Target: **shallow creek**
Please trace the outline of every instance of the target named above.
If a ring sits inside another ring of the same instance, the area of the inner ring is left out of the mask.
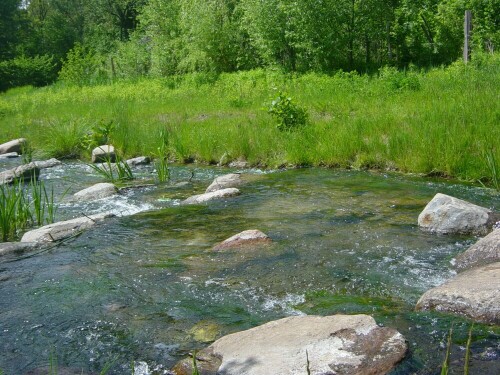
[[[147,186],[154,182],[151,166],[136,169],[138,187],[125,190],[120,196],[89,203],[71,203],[63,200],[57,215],[59,220],[111,210],[120,216],[104,222],[77,237],[46,250],[27,254],[13,254],[0,258],[0,368],[5,375],[22,374],[56,359],[58,366],[84,369],[85,373],[97,372],[110,365],[109,374],[153,374],[162,374],[178,360],[194,350],[203,348],[223,335],[287,316],[298,314],[366,313],[374,316],[378,323],[398,329],[408,339],[410,354],[393,374],[437,374],[444,358],[449,327],[454,324],[451,367],[455,374],[462,373],[469,322],[453,316],[427,312],[414,312],[414,306],[420,295],[454,275],[453,258],[477,240],[473,237],[432,235],[420,231],[416,224],[418,215],[428,201],[439,191],[487,207],[500,210],[500,196],[493,191],[444,181],[382,173],[312,169],[278,171],[240,170],[251,175],[238,197],[196,206],[180,206],[180,200],[204,190],[214,178],[235,170],[192,166],[172,166],[169,184]],[[474,325],[471,374],[500,374],[500,328]],[[103,180],[84,163],[68,163],[42,171],[41,179],[54,188],[57,198],[67,191],[66,199],[75,192]],[[272,237],[274,244],[261,250],[213,252],[213,245],[245,229],[259,229]],[[14,162],[4,161],[1,169]]]

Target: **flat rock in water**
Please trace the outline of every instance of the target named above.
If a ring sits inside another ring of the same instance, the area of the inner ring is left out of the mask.
[[[231,161],[228,166],[231,168],[234,168],[245,169],[250,167],[250,164],[246,161]]]
[[[207,202],[213,200],[219,199],[236,196],[240,194],[239,190],[235,188],[228,188],[226,189],[218,190],[213,192],[192,196],[188,198],[181,203],[186,204],[199,204]]]
[[[492,324],[500,324],[500,262],[496,262],[485,266],[465,271],[459,274],[442,285],[432,289],[423,294],[417,303],[416,310],[433,310],[455,314],[467,317],[477,322]]]
[[[11,153],[0,154],[0,160],[3,159],[9,159],[18,158],[20,155],[16,152],[9,152]]]
[[[114,214],[108,213],[94,215],[81,217],[74,219],[50,224],[25,233],[20,242],[53,242],[67,238],[80,233],[82,231],[90,228],[96,224],[96,222],[115,216]]]
[[[217,177],[206,190],[205,193],[213,192],[219,190],[230,188],[235,188],[243,183],[240,174],[233,173]]]
[[[491,263],[500,261],[500,229],[495,229],[492,233],[481,239],[467,250],[456,257],[456,268],[461,271],[470,268],[485,265]]]
[[[80,201],[88,201],[106,198],[111,196],[117,194],[118,190],[114,184],[110,183],[99,183],[87,188],[82,190],[74,194],[74,199]]]
[[[217,251],[226,249],[235,248],[246,246],[260,245],[265,244],[271,243],[272,241],[266,234],[258,230],[246,230],[235,235],[214,246],[213,250],[217,250]]]
[[[150,164],[151,160],[150,158],[145,156],[140,156],[142,157],[138,157],[126,160],[126,163],[130,166],[137,166],[146,165]]]
[[[115,150],[113,146],[111,145],[103,145],[93,149],[92,154],[92,162],[94,163],[111,162],[115,162],[116,158]]]
[[[310,374],[375,375],[388,373],[406,355],[407,347],[404,337],[394,329],[378,326],[372,317],[365,315],[336,315],[327,317],[313,316],[294,316],[275,321],[244,331],[225,336],[197,354],[200,373],[206,375],[268,375],[272,374],[289,375],[305,375],[308,356]],[[192,359],[188,358],[178,363],[172,370],[175,375],[192,375]]]
[[[488,234],[499,215],[490,210],[456,198],[443,194],[438,193],[427,205],[418,217],[418,225],[423,229],[432,232],[444,234],[458,233],[465,234]]]
[[[0,185],[7,184],[11,184],[17,181],[25,182],[29,182],[33,177],[36,181],[38,178],[40,173],[40,169],[35,163],[31,162],[31,163],[26,164],[10,169],[6,171],[0,172]]]
[[[22,138],[12,140],[8,142],[1,144],[0,145],[0,154],[15,153],[21,154],[22,152],[23,147],[26,143],[26,139]]]
[[[41,169],[51,168],[57,166],[61,165],[62,163],[61,161],[55,158],[52,158],[47,160],[41,161],[36,161],[34,162],[37,167]]]
[[[40,247],[39,244],[32,242],[2,242],[4,243],[0,243],[0,256],[1,256],[13,253],[23,253],[25,252],[34,250]]]

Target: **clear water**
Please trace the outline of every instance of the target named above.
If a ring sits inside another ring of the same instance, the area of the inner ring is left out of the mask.
[[[414,305],[422,293],[455,275],[451,260],[477,239],[471,237],[431,235],[420,231],[416,224],[418,214],[435,193],[442,192],[494,209],[500,209],[500,196],[491,190],[442,181],[379,173],[314,169],[263,172],[258,170],[243,171],[250,175],[241,196],[200,206],[181,206],[178,202],[191,195],[202,192],[215,176],[229,173],[228,169],[172,166],[170,183],[160,186],[149,186],[153,181],[151,166],[138,169],[137,187],[126,190],[121,196],[84,204],[67,201],[70,194],[102,180],[85,164],[69,163],[43,172],[41,178],[54,187],[57,196],[66,195],[58,213],[59,219],[112,210],[118,215],[76,238],[45,251],[0,257],[0,367],[6,375],[21,374],[47,364],[51,358],[57,358],[58,366],[81,369],[87,373],[98,372],[110,364],[109,374],[128,374],[134,366],[137,374],[161,374],[192,350],[205,347],[216,338],[282,317],[298,314],[364,313],[373,315],[380,324],[396,328],[407,337],[411,355],[393,372],[397,374],[437,374],[444,357],[449,326],[454,323],[451,370],[462,374],[465,342],[470,322],[452,316],[428,312],[414,312]],[[499,327],[474,325],[471,374],[500,374]],[[241,251],[212,252],[211,246],[245,229],[261,229],[275,241],[271,247]]]

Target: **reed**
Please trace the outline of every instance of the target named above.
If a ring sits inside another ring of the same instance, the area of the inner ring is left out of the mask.
[[[114,183],[118,181],[124,181],[133,180],[134,176],[131,167],[117,155],[115,164],[111,162],[110,158],[107,158],[105,162],[100,164],[89,164],[87,165],[108,181]]]
[[[447,375],[449,371],[449,366],[451,349],[453,330],[453,326],[451,326],[447,340],[447,344],[445,358],[442,365],[441,370],[441,375]]]

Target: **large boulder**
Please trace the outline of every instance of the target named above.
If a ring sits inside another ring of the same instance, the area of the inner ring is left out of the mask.
[[[0,256],[1,256],[13,253],[23,253],[29,251],[31,251],[39,247],[37,243],[25,242],[2,242],[4,243],[0,243]]]
[[[6,171],[0,172],[0,185],[7,184],[11,184],[17,181],[25,182],[33,179],[37,180],[39,176],[41,168],[37,167],[35,163],[31,162],[31,163],[21,165]]]
[[[93,149],[92,154],[92,162],[95,163],[111,162],[115,162],[116,158],[115,148],[111,145],[103,145]]]
[[[500,324],[500,262],[496,262],[485,266],[465,271],[459,274],[442,285],[432,289],[423,294],[416,306],[417,310],[435,310],[464,316],[478,322],[494,324]]]
[[[25,145],[26,145],[26,139],[22,138],[20,138],[1,144],[0,145],[0,154],[15,153],[21,154]]]
[[[219,190],[213,192],[192,196],[188,198],[181,203],[185,204],[199,204],[214,200],[230,197],[236,196],[240,194],[239,190],[235,188],[229,188],[225,189]]]
[[[456,198],[443,194],[438,193],[427,205],[418,217],[418,225],[423,229],[432,232],[443,234],[459,233],[464,234],[486,234],[491,230],[492,226],[498,217],[498,215],[490,210]]]
[[[197,354],[197,364],[202,375],[267,375],[271,374],[290,375],[302,375],[307,373],[308,361],[311,374],[375,375],[388,373],[406,355],[407,347],[404,337],[394,329],[378,326],[372,317],[365,315],[335,315],[326,317],[312,316],[294,316],[275,321],[244,331],[225,336]],[[172,370],[175,375],[192,375],[192,359],[188,358],[178,363]]]
[[[213,192],[219,190],[230,188],[235,188],[243,183],[240,174],[233,173],[217,177],[206,190],[205,193]]]
[[[80,201],[88,201],[106,198],[111,196],[117,194],[118,190],[114,184],[110,183],[99,183],[92,186],[82,190],[74,194],[74,199]]]
[[[495,262],[500,262],[500,229],[496,229],[488,235],[481,239],[467,250],[456,257],[456,263],[455,265],[458,270],[464,270],[470,268],[484,265]]]
[[[242,247],[253,246],[267,244],[273,241],[264,233],[258,230],[246,230],[235,235],[214,246],[213,250],[220,251],[220,250],[237,248]]]
[[[81,217],[74,219],[50,224],[25,233],[20,242],[55,242],[78,234],[85,230],[90,228],[98,222],[110,217],[114,217],[114,214],[108,213],[104,213],[100,214]]]

